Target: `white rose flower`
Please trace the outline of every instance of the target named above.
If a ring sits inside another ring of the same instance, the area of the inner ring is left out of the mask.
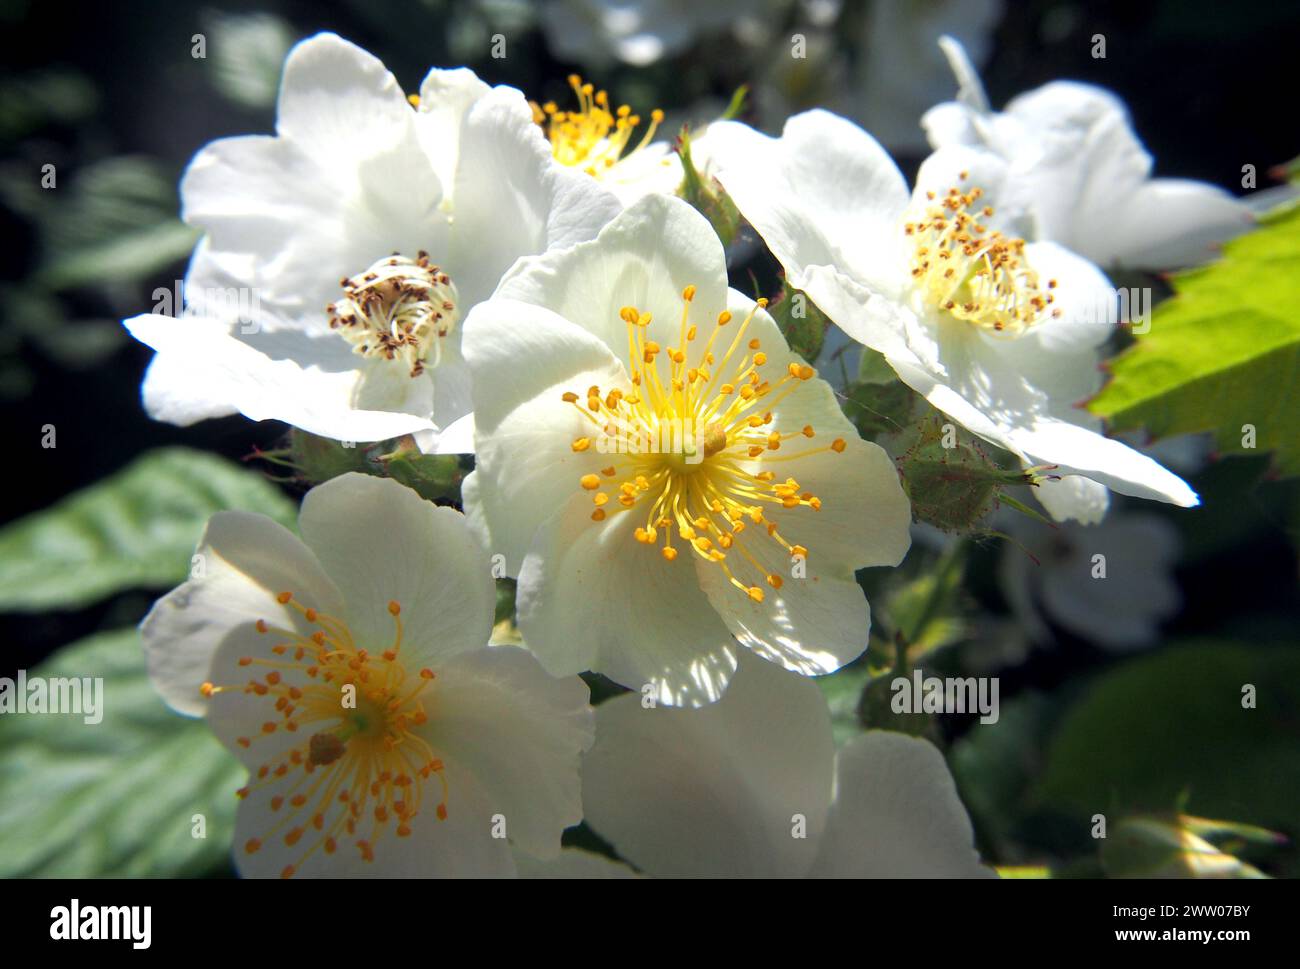
[[[987,151],[958,147],[939,150],[922,165],[914,193],[909,193],[901,173],[875,139],[850,122],[821,110],[792,117],[778,140],[735,122],[717,122],[710,132],[718,179],[784,267],[790,285],[807,293],[826,314],[856,340],[884,354],[899,376],[933,405],[972,432],[1020,457],[1026,466],[1058,467],[1062,480],[1045,480],[1035,492],[1055,518],[1098,521],[1107,506],[1107,489],[1188,506],[1198,499],[1183,481],[1146,456],[1099,433],[1101,421],[1075,405],[1100,387],[1099,346],[1115,326],[1115,295],[1104,275],[1086,260],[1051,242],[1028,243],[1012,234],[1026,214],[1013,200],[1004,213],[993,208],[1016,187],[1006,163]]]
[[[596,707],[597,740],[583,761],[583,794],[588,823],[637,869],[651,875],[921,877],[991,877],[973,846],[973,830],[942,756],[928,741],[886,731],[868,731],[835,751],[827,706],[817,684],[768,664],[744,660],[724,698],[702,710],[647,709],[635,693],[617,697]],[[557,860],[529,869],[533,875],[561,870],[574,875],[608,876],[617,872],[589,860],[582,868],[568,849]]]
[[[625,207],[650,194],[678,195],[685,178],[684,164],[677,153],[675,141],[652,140],[664,123],[664,111],[652,109],[647,123],[627,105],[612,106],[607,93],[575,74],[567,78],[576,104],[568,109],[552,101],[531,104],[534,119],[544,130],[557,165],[585,173],[597,181]],[[703,183],[711,186],[712,168],[707,124],[702,124],[690,134],[691,159]]]
[[[1134,133],[1123,101],[1105,89],[1072,81],[1055,81],[1012,99],[1002,113],[992,111],[977,73],[959,42],[948,36],[939,40],[960,86],[957,101],[936,105],[921,120],[933,148],[959,145],[987,149],[1007,162],[1009,180],[1029,214],[1029,239],[1055,241],[1106,268],[1164,270],[1198,264],[1211,258],[1224,241],[1250,228],[1252,217],[1248,208],[1222,189],[1200,181],[1150,177],[1154,161]]]
[[[606,91],[574,74],[567,79],[576,103],[572,109],[565,109],[552,100],[544,103],[530,102],[534,120],[545,131],[556,165],[584,173],[598,181],[626,206],[649,193],[675,194],[683,179],[683,167],[668,141],[651,141],[665,118],[662,109],[653,109],[647,124],[627,105],[613,106]]]
[[[892,463],[882,449],[861,440],[838,407],[831,389],[792,353],[764,306],[728,288],[722,246],[706,220],[684,201],[652,195],[626,210],[589,243],[523,261],[466,323],[469,362],[475,388],[477,466],[463,486],[467,511],[482,522],[509,575],[518,576],[518,621],[524,640],[554,676],[590,669],[672,705],[700,705],[720,697],[736,665],[737,644],[802,674],[828,673],[861,654],[867,643],[870,611],[853,574],[858,567],[898,564],[908,548],[909,508]]]
[[[466,69],[430,71],[412,104],[379,60],[335,35],[323,34],[296,45],[286,60],[275,135],[221,139],[204,148],[190,164],[181,188],[185,221],[205,231],[186,278],[188,310],[180,319],[150,313],[124,321],[132,334],[158,351],[144,381],[144,403],[153,417],[179,424],[239,412],[254,420],[279,419],[317,435],[348,441],[373,441],[413,433],[423,449],[451,453],[469,451],[472,437],[468,375],[462,357],[461,324],[470,307],[487,298],[517,257],[589,238],[619,209],[616,201],[588,178],[556,169],[522,94],[508,87],[491,88]]]
[[[245,876],[513,874],[510,844],[538,858],[557,857],[562,830],[582,818],[578,772],[580,754],[593,740],[587,687],[577,678],[553,679],[521,648],[489,646],[496,592],[485,553],[458,511],[437,507],[391,480],[349,473],[311,490],[303,502],[299,523],[303,541],[262,515],[226,511],[213,517],[197,550],[203,571],[159,601],[141,625],[149,674],[164,698],[178,712],[205,717],[215,733],[250,771],[236,820],[235,863]]]

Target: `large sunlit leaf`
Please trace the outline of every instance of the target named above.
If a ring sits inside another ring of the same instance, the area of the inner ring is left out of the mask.
[[[1300,655],[1294,648],[1201,642],[1173,645],[1151,655],[1137,658],[1101,676],[1065,716],[1048,749],[1047,766],[1037,785],[1037,797],[1062,815],[1072,817],[1078,830],[1086,830],[1094,813],[1115,817],[1121,813],[1171,811],[1185,803],[1186,811],[1207,817],[1226,818],[1294,835],[1300,828],[1300,745],[1295,722],[1300,706]]]
[[[102,721],[88,724],[84,714],[8,713],[0,717],[0,876],[175,876],[200,874],[224,867],[231,846],[236,791],[246,776],[236,760],[221,747],[203,721],[185,719],[166,709],[148,681],[138,632],[131,629],[95,636],[71,645],[26,674],[30,677],[102,677]]]
[[[118,473],[52,506],[0,529],[0,610],[29,611],[81,607],[111,594],[130,588],[165,588],[187,577],[193,551],[207,519],[217,510],[234,509],[262,512],[290,526],[294,520],[293,503],[265,478],[226,459],[181,447],[151,451]]]
[[[1115,377],[1088,406],[1117,430],[1143,427],[1155,437],[1191,432],[1212,431],[1220,452],[1273,451],[1278,470],[1285,475],[1300,475],[1300,409],[1294,404],[1300,391],[1300,238],[1300,205],[1263,218],[1260,228],[1227,244],[1221,261],[1174,277],[1175,296],[1157,306],[1148,332],[1110,365]]]

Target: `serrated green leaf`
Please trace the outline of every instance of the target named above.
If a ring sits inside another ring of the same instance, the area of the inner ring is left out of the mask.
[[[237,790],[246,776],[238,762],[219,745],[203,721],[183,718],[167,709],[148,682],[138,633],[132,629],[98,635],[71,645],[28,673],[28,677],[103,677],[102,722],[90,725],[80,714],[10,713],[0,717],[0,876],[173,876],[203,874],[221,865],[229,857]],[[195,814],[204,815],[205,838],[194,838]]]
[[[1113,379],[1088,406],[1093,412],[1107,419],[1115,431],[1143,427],[1155,437],[1190,432],[1213,431],[1220,452],[1246,452],[1247,424],[1255,430],[1255,449],[1274,452],[1276,466],[1283,475],[1300,475],[1300,315],[1295,311],[1300,302],[1300,205],[1263,218],[1259,229],[1227,243],[1221,261],[1174,277],[1175,296],[1157,306],[1148,333],[1112,362]]]
[[[293,503],[262,476],[223,458],[184,448],[166,448],[148,453],[120,472],[47,508],[0,529],[0,610],[31,611],[81,607],[109,595],[129,588],[164,588],[182,581],[188,574],[192,553],[208,518],[217,510],[234,509],[261,512],[291,527],[295,516]]]

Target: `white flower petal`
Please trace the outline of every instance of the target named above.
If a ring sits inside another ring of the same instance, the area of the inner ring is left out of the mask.
[[[811,874],[826,876],[875,877],[992,877],[994,872],[981,864],[973,845],[973,830],[942,756],[928,741],[885,731],[871,731],[852,740],[836,754],[835,791],[819,856]]]
[[[781,523],[782,534],[792,543],[808,547],[822,566],[831,563],[846,566],[849,571],[867,566],[898,565],[910,546],[910,508],[892,461],[878,445],[862,441],[852,423],[844,415],[830,386],[821,378],[799,382],[788,396],[769,406],[774,418],[771,426],[783,432],[796,432],[809,425],[815,430],[814,438],[797,437],[783,443],[781,449],[765,456],[780,459],[769,464],[757,461],[749,465],[754,470],[774,470],[779,482],[793,476],[805,490],[822,499],[822,509],[765,510],[765,515]],[[759,339],[768,359],[765,371],[783,375],[791,363],[803,363],[789,348],[770,314],[761,309],[756,312],[745,336]],[[743,319],[753,307],[753,301],[732,290],[728,306],[736,319]],[[823,450],[839,438],[847,445],[843,453]]]
[[[583,494],[575,494],[568,505],[539,528],[520,571],[517,598],[518,625],[526,643],[552,675],[569,675],[590,668],[637,692],[648,686],[660,704],[692,707],[713,702],[726,688],[736,664],[732,637],[701,589],[694,569],[688,561],[665,562],[657,547],[642,545],[632,535],[641,518],[635,512],[598,523],[590,519],[592,504]]]
[[[447,221],[439,209],[443,189],[416,136],[414,114],[393,77],[374,56],[333,35],[323,34],[298,44],[288,55],[281,91],[276,136],[226,139],[209,144],[191,163],[182,186],[184,218],[209,233],[208,258],[257,292],[261,302],[287,312],[324,315],[324,306],[339,295],[339,279],[365,271],[375,260],[396,251],[412,257],[422,248],[443,259],[447,248]]]
[[[562,830],[583,820],[579,771],[580,754],[591,746],[594,730],[587,686],[577,677],[558,679],[545,674],[535,658],[520,648],[501,646],[474,650],[449,659],[439,666],[430,703],[433,718],[428,730],[437,750],[474,773],[496,812],[504,817],[507,835],[514,846],[538,858],[555,858],[559,853]]]
[[[1129,197],[1124,205],[1111,210],[1104,226],[1097,220],[1083,220],[1078,240],[1082,250],[1106,264],[1154,271],[1202,264],[1216,256],[1223,242],[1250,229],[1253,219],[1248,209],[1224,190],[1209,184],[1189,180],[1155,179],[1144,184]]]
[[[152,681],[170,707],[190,715],[203,715],[209,703],[200,696],[199,686],[207,680],[217,651],[223,642],[262,619],[288,629],[299,628],[299,614],[275,601],[278,593],[289,590],[314,600],[322,611],[339,611],[342,597],[310,549],[288,530],[262,515],[240,512],[219,512],[211,518],[196,551],[203,572],[159,600],[141,625],[147,667]]]
[[[141,395],[147,412],[153,419],[184,427],[206,419],[233,415],[239,413],[239,409],[231,403],[227,387],[219,370],[215,375],[206,362],[187,359],[176,353],[155,353],[146,370],[141,389]]]
[[[675,195],[685,177],[682,162],[667,142],[660,141],[645,146],[626,154],[614,165],[601,174],[599,179],[602,186],[617,196],[624,206],[630,206],[647,194]],[[695,152],[701,136],[693,135],[691,140],[693,161],[702,172],[705,166]]]
[[[503,87],[494,89],[472,104],[460,133],[461,160],[453,189],[456,217],[449,261],[463,305],[470,306],[491,296],[502,277],[521,256],[569,246],[591,237],[622,208],[616,199],[585,174],[566,171],[552,163],[550,149],[533,119],[528,105],[518,90]]]
[[[809,869],[823,826],[831,792],[833,751],[827,707],[816,684],[760,661],[747,660],[720,702],[699,710],[645,709],[638,694],[619,697],[596,707],[597,741],[583,764],[583,797],[589,823],[618,853],[646,873],[668,875],[799,875]],[[801,822],[806,838],[793,836]]]
[[[968,357],[948,361],[955,372],[952,388],[920,366],[896,360],[890,361],[902,378],[933,405],[976,434],[1019,455],[1028,465],[1056,465],[1061,475],[1081,474],[1123,494],[1175,503],[1189,508],[1200,501],[1186,483],[1151,459],[1088,428],[1048,415],[1042,402],[1034,403],[1034,391],[1021,381],[1005,378],[1005,371],[991,376]]]
[[[792,286],[809,292],[820,303],[820,298],[810,287],[807,273],[812,267],[835,266],[858,281],[889,280],[898,265],[892,234],[909,198],[904,178],[883,148],[861,128],[826,111],[814,110],[789,118],[780,139],[769,138],[738,122],[719,122],[709,127],[710,147],[718,179],[747,220],[752,223],[785,270]]]
[[[418,110],[415,119],[417,133],[445,191],[451,194],[454,190],[456,170],[461,159],[460,142],[464,120],[471,107],[492,90],[469,68],[446,69],[432,68],[420,86]]]
[[[324,155],[332,151],[348,151],[356,157],[364,157],[378,146],[392,144],[410,124],[411,110],[399,85],[380,60],[359,47],[335,35],[324,32],[299,43],[290,51],[285,65],[277,111],[277,132],[309,151]]]
[[[188,165],[181,184],[182,218],[206,233],[187,278],[187,298],[195,302],[211,284],[212,277],[226,277],[256,295],[259,304],[290,312],[319,311],[323,322],[325,305],[339,294],[339,279],[361,271],[390,249],[356,255],[366,261],[353,266],[338,202],[339,193],[348,190],[323,170],[319,161],[288,140],[269,136],[247,136],[217,140],[204,147]]]
[[[244,877],[281,877],[287,865],[295,866],[294,877],[472,877],[514,875],[516,871],[507,840],[492,837],[493,804],[472,773],[449,759],[444,768],[449,790],[447,819],[439,820],[432,808],[422,809],[410,822],[412,833],[406,837],[395,837],[391,820],[383,834],[373,839],[374,861],[366,861],[350,839],[339,833],[337,850],[329,855],[316,842],[323,836],[309,825],[310,815],[284,823],[289,807],[271,811],[270,800],[276,793],[285,794],[289,784],[256,789],[241,801],[236,818],[234,848],[235,865]],[[283,836],[295,826],[303,826],[306,830],[295,846],[285,845]],[[254,854],[246,850],[247,842],[254,837],[263,843]],[[368,832],[368,823],[358,828],[358,838]]]
[[[1034,496],[1056,521],[1075,520],[1085,525],[1096,524],[1102,520],[1109,506],[1109,489],[1104,485],[1085,477],[1077,475],[1064,475],[1058,480],[1047,479],[1040,482],[1034,490]]]
[[[838,406],[830,386],[814,379],[796,384],[788,396],[772,405],[773,428],[786,434],[811,426],[816,433],[812,439],[799,436],[782,443],[781,448],[747,464],[752,470],[773,470],[779,482],[795,478],[802,491],[819,497],[822,508],[763,506],[763,515],[789,543],[809,549],[807,560],[797,564],[781,544],[764,534],[763,526],[751,525],[738,536],[728,559],[729,569],[743,583],[763,590],[764,601],[756,602],[732,584],[719,565],[694,557],[700,584],[737,639],[763,657],[809,676],[831,672],[860,655],[867,645],[870,615],[864,594],[854,579],[854,569],[872,565],[898,565],[910,545],[910,508],[892,461],[880,447],[861,440]],[[772,372],[782,373],[796,361],[769,314],[759,309],[745,334],[760,341]],[[738,319],[754,305],[746,297],[734,292],[729,308]],[[836,438],[845,442],[843,453],[828,449]],[[769,574],[784,582],[780,590],[770,587]]]
[[[975,112],[988,112],[989,103],[977,71],[960,40],[945,34],[939,38],[938,45],[958,82],[958,101]]]
[[[444,755],[442,774],[447,784],[447,818],[439,821],[434,805],[443,797],[440,781],[432,777],[423,781],[421,808],[409,822],[411,835],[399,838],[392,815],[381,829],[375,824],[369,799],[353,834],[348,834],[342,820],[348,807],[333,796],[323,797],[339,771],[317,768],[319,783],[304,782],[301,768],[294,766],[281,776],[274,772],[278,764],[290,765],[290,751],[309,748],[311,724],[293,733],[281,728],[270,734],[262,732],[262,723],[278,716],[267,699],[235,691],[220,692],[213,698],[208,720],[215,734],[253,774],[237,813],[234,843],[235,865],[245,877],[282,877],[286,866],[293,866],[295,877],[379,876],[474,876],[514,874],[515,868],[507,839],[493,837],[493,817],[500,811],[470,767]],[[220,683],[247,673],[236,666],[236,658],[253,644],[227,640],[220,650],[211,675]],[[355,842],[365,840],[373,847],[373,861],[366,861]],[[298,794],[308,795],[305,803],[296,809],[289,799]],[[337,847],[333,854],[325,850],[325,838],[334,837]],[[301,831],[293,845],[286,842],[295,830]],[[317,813],[323,821],[318,830],[312,820]],[[248,849],[253,839],[261,843],[252,853]],[[265,778],[257,778],[262,767],[269,768]]]
[[[700,586],[738,641],[764,659],[807,677],[831,673],[860,656],[867,648],[871,614],[865,595],[852,576],[808,565],[806,578],[791,577],[791,557],[773,542],[747,542],[749,553],[761,569],[784,579],[782,589],[770,588],[761,575],[738,564],[733,570],[741,582],[752,583],[766,594],[761,604],[734,586],[716,564],[697,563]]]
[[[247,341],[232,334],[228,326],[212,319],[144,314],[123,322],[132,335],[168,358],[144,385],[145,405],[151,416],[161,419],[198,417],[220,412],[216,400],[224,400],[252,420],[283,420],[308,432],[338,440],[373,441],[436,428],[428,418],[433,390],[427,379],[412,378],[404,371],[384,373],[389,361],[363,361],[350,353],[343,339],[291,331],[256,334]],[[190,390],[181,382],[197,370],[202,374]],[[252,338],[267,348],[265,352],[251,343]],[[396,409],[373,409],[372,404]]]
[[[1033,197],[1028,194],[1016,173],[1007,162],[996,154],[981,147],[950,145],[936,150],[920,166],[912,196],[913,213],[923,211],[929,201],[928,192],[941,199],[955,186],[964,192],[977,187],[984,193],[979,204],[992,207],[994,215],[980,220],[991,228],[1012,236],[1027,237],[1032,229]],[[901,239],[901,228],[896,225],[891,229],[895,239]]]
[[[687,203],[672,197],[652,194],[633,205],[606,226],[594,240],[520,262],[502,283],[497,295],[543,306],[595,335],[627,366],[627,325],[618,315],[623,306],[631,306],[663,323],[675,324],[682,315],[684,290],[689,284],[696,287],[695,305],[721,308],[727,301],[727,282],[722,244],[708,222]]]
[[[481,520],[490,536],[489,551],[504,556],[507,575],[517,576],[532,538],[542,523],[574,496],[579,478],[605,464],[594,448],[579,455],[570,447],[577,437],[591,434],[592,427],[561,395],[569,390],[582,395],[593,383],[605,387],[626,382],[619,363],[604,343],[549,310],[513,300],[496,298],[475,308],[466,324],[466,351],[475,389],[476,469],[462,487],[466,513]]]
[[[1167,502],[1184,507],[1199,505],[1199,498],[1183,480],[1148,457],[1122,444],[1083,427],[1057,420],[1041,420],[1031,427],[1017,430],[1010,436],[1013,447],[1033,464],[1056,464],[1063,474],[1081,474],[1123,494]]]
[[[303,537],[346,598],[345,617],[357,642],[376,652],[394,641],[395,623],[388,602],[399,602],[402,631],[402,662],[410,668],[438,664],[447,657],[485,646],[491,631],[496,595],[487,556],[459,511],[433,505],[396,481],[350,472],[314,488],[305,496],[299,520]]]

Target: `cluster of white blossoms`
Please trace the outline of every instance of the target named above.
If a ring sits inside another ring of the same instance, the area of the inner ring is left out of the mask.
[[[943,758],[927,742],[876,731],[834,751],[825,703],[809,676],[831,673],[863,654],[872,620],[856,570],[900,564],[910,545],[911,510],[892,458],[857,433],[827,383],[790,348],[763,300],[729,288],[724,246],[710,221],[678,196],[684,169],[667,142],[654,140],[662,113],[641,114],[573,75],[570,104],[540,103],[462,70],[434,70],[409,97],[375,57],[330,34],[299,43],[286,62],[275,135],[218,140],[195,157],[181,186],[185,219],[204,233],[189,269],[183,316],[138,315],[125,326],[157,351],[142,388],[149,413],[178,425],[237,412],[346,442],[412,435],[425,452],[475,454],[460,511],[434,506],[394,480],[344,474],[306,494],[298,537],[261,516],[229,512],[213,518],[197,552],[205,568],[158,603],[142,626],[152,680],[175,710],[202,717],[247,767],[234,848],[240,871],[249,875],[619,873],[618,866],[560,851],[561,831],[585,818],[643,873],[986,874]],[[803,293],[850,336],[881,353],[903,381],[968,430],[1061,477],[1040,482],[1040,497],[1054,517],[1098,521],[1109,489],[1189,506],[1198,500],[1187,485],[1148,457],[1108,437],[1075,403],[1098,387],[1099,344],[1114,330],[1113,290],[1097,265],[1168,266],[1200,256],[1245,221],[1235,203],[1207,186],[1148,179],[1150,164],[1113,97],[1078,85],[1052,85],[992,113],[960,49],[946,43],[963,94],[924,116],[935,149],[910,193],[886,151],[854,123],[818,110],[793,117],[777,139],[730,120],[708,127],[706,181],[733,201]],[[517,623],[525,648],[489,644],[496,600],[490,556],[517,582]],[[634,692],[591,710],[580,673],[599,673]],[[257,294],[252,313],[230,312],[230,289]]]

